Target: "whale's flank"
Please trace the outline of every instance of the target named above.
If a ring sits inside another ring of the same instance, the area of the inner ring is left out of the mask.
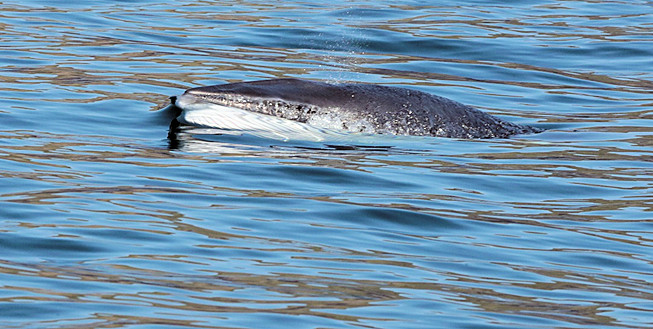
[[[537,128],[511,123],[450,99],[411,89],[365,84],[332,84],[296,79],[277,79],[190,88],[173,102],[183,110],[179,121],[187,124],[209,126],[218,128],[252,130],[262,123],[250,115],[256,114],[275,117],[286,121],[271,123],[278,124],[289,121],[300,124],[303,129],[325,129],[339,131],[382,134],[432,136],[458,138],[504,138],[517,134],[539,132]],[[249,119],[230,121],[227,109],[235,109],[252,114],[238,114]],[[201,110],[205,110],[204,115],[215,115],[216,119],[205,118],[200,120],[196,114]],[[238,127],[238,123],[249,122],[248,126]],[[219,115],[222,108],[225,112]]]

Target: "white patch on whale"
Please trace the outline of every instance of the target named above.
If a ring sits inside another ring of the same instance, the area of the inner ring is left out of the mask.
[[[286,141],[293,140],[324,141],[344,136],[346,134],[334,130],[269,115],[249,111],[233,107],[220,105],[204,101],[188,94],[178,96],[175,105],[183,110],[177,119],[180,123],[188,125],[226,130],[230,133],[245,133],[259,137]]]

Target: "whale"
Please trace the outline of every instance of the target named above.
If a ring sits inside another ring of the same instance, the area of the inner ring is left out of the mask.
[[[223,131],[247,133],[286,140],[295,138],[321,140],[334,136],[353,133],[394,135],[427,136],[468,139],[506,138],[520,134],[536,133],[541,130],[531,126],[512,123],[450,99],[413,89],[361,83],[331,83],[301,79],[287,78],[222,84],[191,88],[177,96],[170,97],[172,105],[180,110],[175,120],[181,125],[219,129]]]

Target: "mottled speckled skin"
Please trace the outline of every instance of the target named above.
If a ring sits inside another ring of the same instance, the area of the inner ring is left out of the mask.
[[[330,122],[329,128],[343,129],[347,131],[386,134],[432,136],[458,138],[504,138],[517,134],[539,132],[536,128],[511,123],[452,100],[412,89],[365,84],[332,84],[296,79],[275,79],[200,87],[187,90],[184,95],[196,97],[200,100],[280,117],[310,124]]]

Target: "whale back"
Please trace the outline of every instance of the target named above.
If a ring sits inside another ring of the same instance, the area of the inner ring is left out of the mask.
[[[405,135],[424,135],[459,138],[504,138],[516,134],[535,132],[535,128],[510,123],[461,103],[442,97],[411,89],[367,84],[333,84],[297,79],[275,79],[208,86],[189,89],[186,93],[216,104],[235,107],[328,128],[359,132]]]

